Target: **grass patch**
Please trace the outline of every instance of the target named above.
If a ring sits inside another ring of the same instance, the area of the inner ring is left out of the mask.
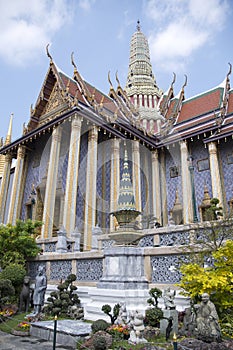
[[[16,328],[19,323],[25,321],[25,316],[28,314],[26,313],[19,313],[21,314],[16,314],[8,318],[2,318],[3,321],[0,324],[0,330],[7,333],[11,333],[12,330]]]

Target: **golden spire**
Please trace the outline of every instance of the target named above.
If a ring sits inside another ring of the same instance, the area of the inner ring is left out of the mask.
[[[5,145],[7,145],[11,143],[12,133],[12,126],[13,116],[13,112],[10,117],[9,125],[8,130],[8,131],[5,141]]]

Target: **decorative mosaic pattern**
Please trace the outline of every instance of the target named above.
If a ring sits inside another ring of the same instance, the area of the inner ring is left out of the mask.
[[[233,164],[229,164],[228,161],[228,156],[233,154],[233,140],[227,139],[227,142],[222,141],[219,146],[220,153],[219,160],[222,164],[222,168],[224,184],[226,200],[227,202],[233,198],[233,183],[232,179],[233,169]]]
[[[72,273],[72,261],[70,260],[63,260],[61,261],[51,261],[50,270],[50,278],[51,280],[55,280],[66,279],[68,275]]]
[[[181,232],[177,232],[173,233],[165,234],[160,235],[160,246],[167,246],[180,245],[189,244],[189,231],[185,232],[183,231]]]
[[[64,158],[61,172],[62,184],[62,188],[65,193],[66,185],[67,170],[68,168],[68,158],[69,156],[68,152],[65,156],[65,158]]]
[[[195,139],[195,143],[192,148],[192,143],[190,143],[192,156],[193,156],[194,176],[194,180],[195,192],[197,208],[198,219],[200,219],[199,213],[198,210],[198,206],[201,205],[204,195],[204,187],[206,183],[210,196],[212,196],[211,175],[209,170],[207,170],[199,172],[197,166],[197,162],[200,160],[209,158],[208,150],[204,145],[201,139],[199,141]]]
[[[170,178],[170,168],[176,166],[181,168],[180,150],[178,146],[174,147],[171,146],[166,152],[166,173],[167,193],[167,206],[168,212],[172,209],[175,203],[176,190],[178,190],[179,199],[182,204],[182,189],[181,176],[174,177]]]
[[[114,245],[115,241],[113,240],[103,240],[102,243],[102,247],[103,249],[108,248]]]
[[[52,242],[48,243],[45,243],[44,246],[44,252],[56,252],[56,242]]]
[[[183,264],[183,261],[188,262],[188,258],[184,255],[163,255],[161,256],[152,256],[151,258],[152,276],[152,283],[176,283],[180,281],[181,277],[181,273],[179,272],[179,268],[181,264],[181,260]]]
[[[102,277],[103,273],[103,264],[102,259],[93,259],[89,260],[83,259],[77,261],[77,280],[80,281],[97,281]]]
[[[43,266],[45,270],[46,268],[46,262],[36,262],[32,261],[34,262],[29,262],[29,277],[30,275],[31,279],[35,279],[36,276],[38,271],[39,266]]]
[[[76,225],[81,231],[83,227],[83,223],[82,218],[83,220],[84,205],[86,189],[86,169],[87,161],[88,141],[88,133],[86,133],[81,136],[80,153],[79,171],[78,182],[77,204],[76,209]]]
[[[109,226],[110,199],[110,193],[111,171],[111,140],[107,140],[102,142],[98,144],[98,153],[97,176],[97,222],[100,227],[104,228],[108,228]],[[101,141],[101,136],[100,139]]]
[[[27,174],[24,191],[23,202],[21,216],[21,217],[24,221],[26,218],[26,205],[25,205],[28,201],[34,184],[35,188],[38,186],[39,182],[39,167],[34,167],[34,154],[32,153],[30,153],[28,157],[28,167]]]
[[[138,246],[141,247],[153,247],[154,245],[154,236],[152,235],[148,235],[150,236],[146,236],[140,239]]]

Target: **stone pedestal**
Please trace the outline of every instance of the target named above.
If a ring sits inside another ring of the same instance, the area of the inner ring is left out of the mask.
[[[56,252],[59,253],[66,253],[67,251],[67,242],[66,231],[64,227],[61,227],[59,231],[57,233],[58,239],[56,247]]]
[[[73,250],[75,252],[79,252],[80,250],[80,245],[81,233],[79,232],[77,226],[74,231],[74,232],[71,233],[71,237],[74,239],[74,243]]]
[[[174,333],[178,334],[178,311],[176,310],[171,310],[167,309],[169,310],[163,310],[163,317],[164,317],[160,322],[160,334],[166,336],[166,331],[168,324],[168,320],[171,316],[172,318],[172,324],[171,337],[172,337]]]
[[[94,227],[92,231],[92,250],[98,250],[99,248],[99,246],[98,237],[102,235],[103,233],[100,227],[98,225]]]
[[[144,264],[144,249],[142,248],[134,247],[117,246],[113,247],[107,248],[104,251],[104,269],[103,267],[104,274],[97,285],[97,288],[125,290],[131,289],[136,290],[148,289],[148,281],[145,277]]]

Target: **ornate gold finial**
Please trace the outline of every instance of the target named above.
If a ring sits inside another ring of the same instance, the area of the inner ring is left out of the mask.
[[[141,29],[140,25],[140,21],[138,19],[137,24],[137,31],[140,31]]]
[[[77,67],[74,61],[74,52],[72,52],[71,55],[71,62],[74,67],[74,71],[76,72],[77,71]]]
[[[48,49],[50,44],[48,43],[46,46],[46,51],[47,55],[50,59],[51,63],[53,60],[51,54],[50,54]]]
[[[113,88],[113,87],[110,77],[110,70],[108,73],[108,80],[111,88]]]
[[[116,71],[116,80],[118,84],[118,86],[120,86],[120,82],[118,76],[118,71]]]
[[[173,71],[173,80],[171,84],[171,86],[173,86],[176,80],[176,75]]]
[[[185,81],[182,87],[183,90],[186,85],[187,87],[187,75],[185,73],[184,77],[185,75]]]

